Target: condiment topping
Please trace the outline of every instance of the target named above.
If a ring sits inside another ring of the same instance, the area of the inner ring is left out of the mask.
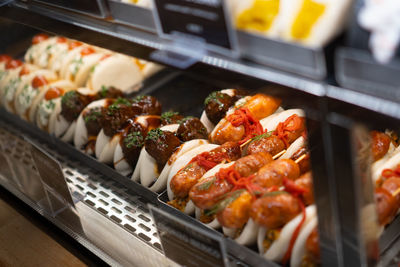
[[[37,76],[33,79],[31,84],[33,88],[39,88],[47,84],[48,84],[48,82],[44,76],[40,75]]]
[[[12,60],[7,61],[5,68],[6,70],[10,69],[14,69],[19,67],[24,64],[23,63],[23,62],[19,60],[12,59]]]
[[[242,144],[254,137],[263,133],[263,129],[261,124],[260,124],[259,120],[255,119],[253,115],[251,113],[248,108],[242,108],[235,109],[234,113],[228,116],[227,119],[231,124],[235,127],[243,126],[245,130],[245,136],[239,142],[239,144]]]
[[[37,44],[48,39],[50,37],[46,34],[40,33],[42,34],[38,34],[34,36],[32,40],[32,44]]]
[[[45,100],[49,100],[57,98],[63,95],[64,91],[63,89],[56,87],[52,87],[48,90],[47,91],[45,95]]]

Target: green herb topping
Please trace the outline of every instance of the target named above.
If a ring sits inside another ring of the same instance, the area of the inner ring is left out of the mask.
[[[138,147],[142,147],[144,144],[144,139],[142,133],[139,131],[138,131],[128,134],[126,138],[124,139],[124,143],[127,148]]]
[[[216,181],[216,177],[211,178],[209,181],[203,183],[198,186],[198,189],[203,191],[208,190],[211,186]]]
[[[161,119],[162,120],[163,120],[167,123],[171,123],[172,120],[171,119],[172,117],[180,115],[179,114],[178,112],[168,111],[163,113],[162,112]]]
[[[209,95],[207,97],[205,100],[204,105],[208,105],[211,101],[215,100],[219,105],[222,105],[222,103],[218,100],[224,97],[224,94],[219,91],[215,91],[213,92]]]
[[[73,108],[74,106],[74,101],[73,101],[76,96],[76,92],[74,91],[69,91],[67,92],[63,95],[61,100],[62,104],[68,106],[66,107]]]
[[[210,216],[215,214],[221,211],[234,201],[244,192],[245,192],[245,189],[241,189],[236,191],[228,193],[226,198],[222,200],[215,205],[209,210],[205,210],[204,214],[207,216]]]
[[[130,101],[124,98],[119,97],[112,105],[108,106],[108,115],[113,115],[114,111],[120,110],[119,109],[121,104],[122,105],[130,105]]]
[[[94,110],[92,111],[85,116],[84,119],[85,123],[87,123],[91,121],[96,121],[98,117],[99,117],[101,116],[101,112],[96,110]]]
[[[160,138],[159,137],[163,135],[165,133],[159,128],[155,129],[153,129],[147,134],[146,139],[147,140],[155,141]]]
[[[136,103],[141,101],[147,96],[143,95],[140,95],[136,96],[136,97],[132,99],[133,103]]]
[[[177,121],[178,124],[181,124],[189,120],[194,118],[194,116],[188,116],[182,119]]]
[[[104,98],[104,96],[105,98],[108,92],[108,88],[104,85],[102,85],[101,88],[100,92],[100,96]]]

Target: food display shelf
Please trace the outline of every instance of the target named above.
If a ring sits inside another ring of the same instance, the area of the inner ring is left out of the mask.
[[[342,84],[350,89],[339,88],[334,80],[320,78],[326,75],[324,51],[303,51],[307,53],[296,59],[298,64],[312,67],[299,69],[295,65],[288,67],[275,60],[272,50],[262,55],[247,54],[241,59],[209,53],[205,55],[196,63],[184,71],[166,71],[168,75],[158,75],[152,79],[155,83],[145,84],[140,93],[153,95],[162,101],[164,111],[173,109],[187,115],[200,116],[202,109],[202,102],[209,92],[225,88],[245,88],[253,92],[262,92],[282,98],[288,107],[302,108],[306,111],[309,136],[316,199],[321,237],[321,249],[323,264],[329,266],[344,266],[353,257],[361,265],[365,256],[361,243],[363,237],[356,234],[359,230],[356,223],[345,229],[342,219],[351,214],[346,220],[358,222],[359,218],[357,198],[350,194],[358,191],[356,187],[349,189],[348,185],[354,182],[353,186],[359,183],[354,172],[351,144],[352,131],[360,124],[373,129],[396,125],[400,119],[400,108],[399,95],[392,87],[386,91],[394,94],[379,94],[375,89],[359,90],[360,84],[370,88],[362,82],[353,86]],[[111,265],[173,265],[163,254],[147,204],[153,204],[181,219],[207,231],[205,226],[193,218],[183,214],[163,203],[163,196],[153,192],[119,174],[109,166],[99,163],[93,158],[78,151],[72,146],[44,133],[0,109],[0,137],[17,138],[14,142],[24,146],[28,144],[20,137],[28,136],[60,161],[70,186],[81,190],[86,197],[76,204],[76,210],[83,216],[79,219],[74,210],[67,210],[54,217],[46,213],[39,179],[27,152],[22,158],[11,153],[6,161],[11,165],[10,172],[0,178],[1,184]],[[150,59],[153,52],[165,49],[169,43],[156,35],[150,20],[141,25],[123,18],[104,19],[36,3],[29,1],[14,1],[8,5],[0,7],[1,17],[13,22],[85,42],[144,59]],[[380,240],[381,266],[389,266],[398,261],[400,238],[400,216],[387,228]],[[229,252],[231,266],[242,266],[277,265],[260,257],[256,252],[238,245],[230,239],[224,239]],[[256,37],[239,32],[239,41],[244,46],[254,46],[257,50],[264,41],[275,47],[288,46],[293,52],[301,53],[303,48],[266,39],[256,41]],[[340,203],[340,192],[349,191],[351,206]],[[112,0],[110,7],[111,14],[124,7],[121,2]],[[337,77],[344,68],[338,59],[335,73]],[[18,167],[21,162],[29,167],[29,173]],[[142,15],[148,19],[148,10],[141,9]],[[281,87],[267,86],[278,83]],[[187,96],[189,91],[197,97]],[[328,71],[329,77],[334,75]],[[31,184],[36,181],[36,187]]]
[[[370,90],[360,90],[365,87],[363,83],[352,86],[340,87],[332,77],[336,76],[340,82],[340,74],[344,69],[339,69],[336,63],[336,73],[328,72],[328,79],[320,81],[307,78],[288,72],[282,71],[277,67],[269,67],[243,59],[239,59],[218,55],[214,53],[209,53],[185,71],[198,75],[217,84],[221,84],[249,88],[259,88],[267,82],[276,83],[286,87],[281,94],[301,94],[331,97],[334,90],[334,98],[348,103],[348,95],[358,95],[355,105],[378,112],[384,115],[400,118],[400,110],[398,90],[388,89],[391,97],[387,97],[388,94],[381,94],[377,90],[373,95]],[[100,19],[64,10],[52,9],[47,6],[28,4],[24,1],[14,1],[13,3],[1,7],[2,17],[15,22],[57,34],[76,39],[123,53],[145,59],[150,59],[150,53],[163,49],[169,42],[155,35],[154,30],[149,31],[107,20]],[[239,38],[243,37],[242,41],[246,43],[247,33],[244,37],[239,32]],[[390,104],[386,107],[377,102],[381,101]],[[318,59],[313,60],[309,62],[318,62]],[[390,66],[384,66],[381,68],[390,68]],[[351,101],[356,100],[351,97]]]

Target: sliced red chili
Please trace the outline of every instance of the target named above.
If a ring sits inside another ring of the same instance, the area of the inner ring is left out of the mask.
[[[43,33],[39,34],[38,34],[33,37],[32,42],[33,44],[37,44],[43,41],[48,39],[50,37],[46,34]]]
[[[47,84],[48,84],[48,83],[45,77],[41,75],[37,76],[32,80],[32,87],[34,88],[38,88],[43,86]]]

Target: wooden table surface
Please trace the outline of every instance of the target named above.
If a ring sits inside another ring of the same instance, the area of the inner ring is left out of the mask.
[[[0,186],[0,267],[7,266],[82,266],[105,265],[102,261],[88,251],[75,241],[16,198]]]

